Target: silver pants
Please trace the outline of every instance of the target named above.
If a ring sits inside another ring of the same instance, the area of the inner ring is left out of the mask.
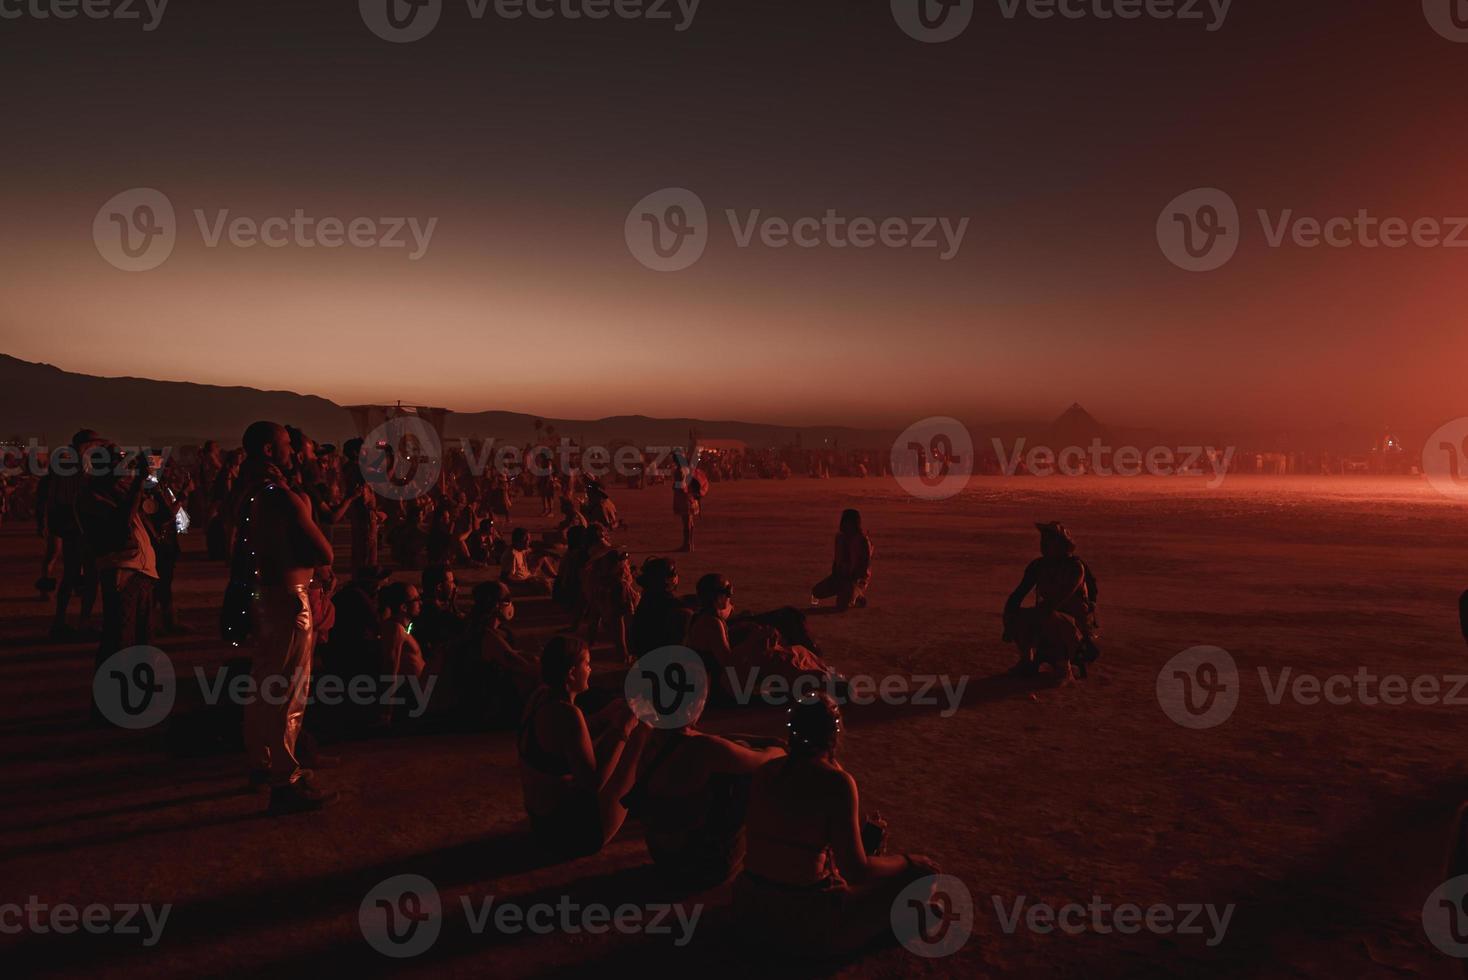
[[[285,786],[307,774],[298,761],[295,751],[303,720],[311,673],[314,638],[313,622],[306,586],[263,586],[255,600],[257,638],[252,670],[254,697],[244,708],[244,739],[252,768],[269,771],[271,786]]]

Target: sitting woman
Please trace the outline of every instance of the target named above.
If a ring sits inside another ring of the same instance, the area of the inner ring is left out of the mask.
[[[618,832],[627,814],[621,799],[631,787],[649,728],[641,724],[624,701],[615,701],[589,720],[574,702],[588,689],[591,670],[589,651],[584,643],[574,637],[556,636],[548,643],[539,660],[543,686],[532,696],[522,720],[517,742],[525,805],[536,840],[553,853],[569,857],[596,853]]]
[[[699,732],[695,727],[704,704],[696,704],[685,727],[655,727],[638,763],[637,783],[624,799],[630,815],[644,823],[649,853],[658,869],[682,885],[699,890],[722,883],[739,870],[746,850],[744,823],[753,772],[767,762],[785,756],[785,749],[776,741],[741,736],[730,738]],[[657,716],[654,707],[635,708],[642,717]]]
[[[736,689],[754,690],[766,677],[777,676],[792,684],[801,676],[835,677],[837,673],[807,647],[786,645],[777,630],[753,618],[738,620],[731,643],[730,618],[733,613],[733,589],[730,581],[715,572],[701,577],[696,587],[699,606],[689,623],[684,645],[699,654],[724,701],[734,701]]]
[[[854,509],[845,509],[841,517],[830,575],[811,588],[811,606],[819,605],[820,600],[835,597],[837,611],[845,611],[854,604],[860,609],[867,605],[865,593],[870,583],[873,551],[870,539],[862,529],[860,512]]]
[[[505,553],[502,564],[500,579],[515,595],[550,595],[557,573],[555,561],[547,555],[532,554],[528,530],[523,527],[517,527],[512,531],[511,546]]]
[[[1037,673],[1041,663],[1050,663],[1061,683],[1074,679],[1073,663],[1085,664],[1100,655],[1093,642],[1098,630],[1095,615],[1094,582],[1085,564],[1075,556],[1076,544],[1062,524],[1039,524],[1041,556],[1026,567],[1022,580],[1007,600],[1004,611],[1004,642],[1014,642],[1019,652],[1019,660],[1014,669],[1016,673]],[[1033,591],[1037,601],[1033,607],[1022,607],[1023,600]]]
[[[766,763],[754,776],[747,818],[748,844],[744,870],[734,887],[734,914],[740,933],[759,937],[780,953],[823,956],[851,952],[890,932],[892,904],[907,886],[940,870],[930,859],[919,855],[881,856],[885,825],[877,815],[862,821],[856,782],[835,759],[842,726],[839,708],[830,697],[819,693],[796,703],[789,711],[788,757]]]

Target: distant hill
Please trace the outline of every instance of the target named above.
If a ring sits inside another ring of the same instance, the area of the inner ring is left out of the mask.
[[[235,446],[247,424],[262,418],[297,425],[321,442],[341,442],[357,434],[347,409],[323,397],[286,392],[126,377],[110,378],[81,374],[0,354],[0,440],[25,442],[33,437],[43,446],[63,445],[80,428],[91,427],[122,444],[171,446],[196,445],[210,438]],[[795,427],[725,420],[661,419],[632,415],[589,420],[561,419],[510,412],[492,411],[449,415],[445,433],[450,440],[471,435],[523,444],[536,434],[535,424],[583,444],[607,444],[620,439],[639,445],[683,445],[691,428],[701,437],[740,440],[755,448],[800,442],[809,447],[833,439],[843,448],[887,448],[897,432],[829,426]]]

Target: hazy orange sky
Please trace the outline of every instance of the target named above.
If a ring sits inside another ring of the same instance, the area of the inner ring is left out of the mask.
[[[1468,215],[1459,93],[1468,74],[1468,46],[1439,38],[1415,3],[1238,1],[1221,31],[1177,23],[1007,20],[982,3],[967,34],[946,44],[920,45],[895,28],[886,4],[748,2],[704,7],[689,31],[632,22],[473,22],[452,6],[432,37],[397,46],[370,35],[353,9],[304,11],[282,2],[254,4],[248,21],[220,10],[172,9],[152,33],[107,22],[7,22],[5,114],[0,350],[74,371],[289,389],[345,402],[394,400],[578,418],[624,413],[895,426],[936,413],[971,418],[1050,416],[1077,399],[1100,418],[1127,424],[1405,422],[1463,415],[1465,249],[1268,248],[1255,211],[1414,218]],[[946,263],[930,250],[735,247],[723,209],[779,215],[968,218],[962,251]],[[315,217],[407,216],[438,221],[425,257],[411,262],[403,250],[204,247],[192,211],[286,217],[298,208]],[[647,193],[676,185],[697,191],[715,220],[708,252],[686,272],[653,273],[632,258],[622,234],[629,208]],[[1163,206],[1184,190],[1225,188],[1245,214],[1238,256],[1216,273],[1186,273],[1166,261],[1153,232]],[[130,274],[104,262],[91,238],[93,216],[110,196],[134,186],[162,189],[179,214],[178,245],[162,267]]]

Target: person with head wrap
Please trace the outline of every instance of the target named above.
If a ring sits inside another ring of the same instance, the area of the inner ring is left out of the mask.
[[[882,855],[886,826],[878,814],[862,820],[856,782],[835,758],[844,726],[840,710],[830,695],[815,693],[799,699],[788,711],[788,756],[770,761],[757,771],[752,784],[746,827],[748,841],[744,872],[734,883],[734,914],[739,930],[786,954],[825,956],[858,950],[891,930],[891,906],[901,891],[920,879],[940,873],[937,865],[924,855]]]
[[[1041,557],[1029,563],[1019,584],[1007,600],[1004,611],[1004,642],[1014,642],[1019,652],[1018,673],[1037,673],[1042,663],[1049,663],[1061,681],[1068,681],[1074,678],[1073,664],[1085,664],[1098,655],[1094,642],[1098,630],[1095,615],[1095,585],[1087,566],[1076,555],[1076,544],[1066,528],[1057,522],[1039,524]],[[1023,601],[1033,592],[1036,598],[1034,606],[1024,607]]]

